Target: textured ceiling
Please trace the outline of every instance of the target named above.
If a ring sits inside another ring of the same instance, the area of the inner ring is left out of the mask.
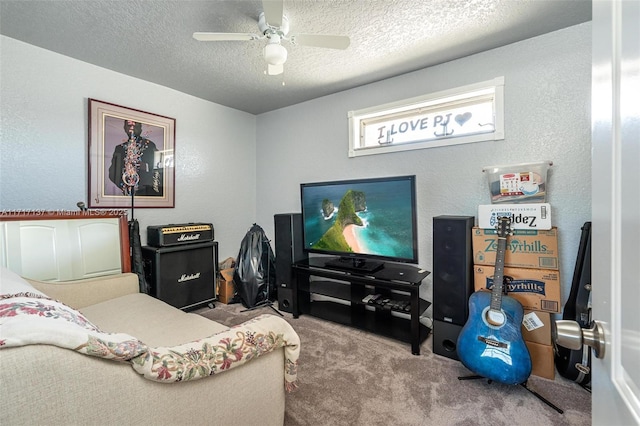
[[[346,51],[298,46],[282,41],[289,54],[282,76],[264,75],[266,67],[262,54],[265,40],[245,41],[199,42],[191,37],[195,31],[258,33],[257,18],[262,9],[261,0],[210,1],[189,1],[136,0],[122,1],[91,0],[69,1],[0,0],[0,34],[93,64],[168,87],[207,100],[254,114],[258,114],[448,61],[591,20],[591,0],[284,0],[284,11],[290,22],[290,33],[349,35],[352,43]]]

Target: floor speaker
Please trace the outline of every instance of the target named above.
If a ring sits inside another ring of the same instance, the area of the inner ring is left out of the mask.
[[[308,259],[308,255],[303,251],[302,220],[302,215],[299,213],[289,213],[287,214],[278,214],[274,215],[275,238],[275,251],[276,283],[278,290],[278,295],[279,309],[285,312],[297,314],[298,312],[297,290],[296,278],[291,267],[292,263],[298,262]]]
[[[175,307],[182,309],[193,308],[211,301],[215,300],[215,281],[217,273],[217,242],[206,242],[159,248],[146,246],[142,248],[145,275],[150,285],[150,294],[155,297]]]
[[[290,288],[278,288],[278,309],[285,312],[293,313],[294,299],[293,290]]]
[[[433,218],[433,319],[457,325],[463,326],[468,318],[468,299],[474,290],[473,279],[473,261],[471,243],[472,229],[474,225],[474,216],[438,216]]]
[[[443,321],[434,320],[433,323],[432,337],[433,345],[433,352],[438,355],[444,356],[455,360],[459,360],[457,353],[457,339],[463,327],[462,325],[451,324]]]

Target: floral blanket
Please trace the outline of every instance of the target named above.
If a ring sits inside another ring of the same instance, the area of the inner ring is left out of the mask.
[[[173,347],[149,347],[134,337],[123,333],[106,333],[101,331],[79,312],[38,292],[34,291],[0,295],[0,349],[33,344],[48,344],[70,349],[83,354],[130,363],[135,371],[151,380],[166,383],[200,379],[232,369],[283,346],[285,357],[285,389],[290,392],[296,388],[297,368],[300,341],[298,336],[289,323],[282,318],[266,314],[224,331],[202,339]]]
[[[17,294],[0,296],[0,348],[20,346],[35,344],[46,344],[71,349],[84,354],[120,361],[127,361],[146,352],[148,347],[134,337],[124,334],[114,334],[104,333],[91,323],[79,312],[59,302],[52,300],[45,296],[33,293],[19,293]]]
[[[285,386],[287,391],[294,391],[296,384],[299,349],[299,337],[288,322],[279,317],[267,313],[209,337],[174,347],[161,347],[151,348],[145,353],[130,360],[134,369],[148,379],[165,382],[192,380],[216,374],[236,367],[280,347],[284,347],[285,359]]]

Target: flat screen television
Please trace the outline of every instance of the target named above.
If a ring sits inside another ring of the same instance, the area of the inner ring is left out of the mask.
[[[385,261],[408,263],[418,263],[417,221],[415,175],[403,176],[333,181],[301,184],[301,206],[303,222],[303,236],[304,250],[308,253],[331,255],[338,256],[328,261],[326,266],[342,269],[373,272],[383,267]]]

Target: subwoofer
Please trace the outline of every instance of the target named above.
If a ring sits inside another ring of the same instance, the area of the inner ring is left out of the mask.
[[[299,313],[298,300],[297,295],[298,291],[296,278],[291,267],[292,263],[298,262],[308,259],[308,255],[303,251],[302,222],[302,215],[299,213],[290,213],[286,214],[278,214],[274,215],[275,236],[275,250],[276,284],[278,291],[278,308],[284,312],[293,313],[296,317]]]
[[[434,320],[433,323],[432,339],[433,343],[433,353],[450,358],[455,360],[459,360],[457,353],[457,340],[463,326],[449,323],[442,321]]]
[[[285,312],[293,313],[294,301],[294,297],[293,290],[289,288],[279,288],[277,293],[278,297],[278,309]]]
[[[142,253],[146,278],[150,285],[150,294],[155,297],[175,307],[186,310],[215,300],[215,282],[217,274],[218,257],[217,242],[213,242],[187,244],[179,246],[157,248],[148,246],[142,247]]]
[[[459,333],[468,318],[468,299],[474,290],[473,279],[473,262],[471,240],[474,216],[438,216],[433,218],[433,316],[434,324],[433,335],[434,353],[456,359],[455,344]]]

